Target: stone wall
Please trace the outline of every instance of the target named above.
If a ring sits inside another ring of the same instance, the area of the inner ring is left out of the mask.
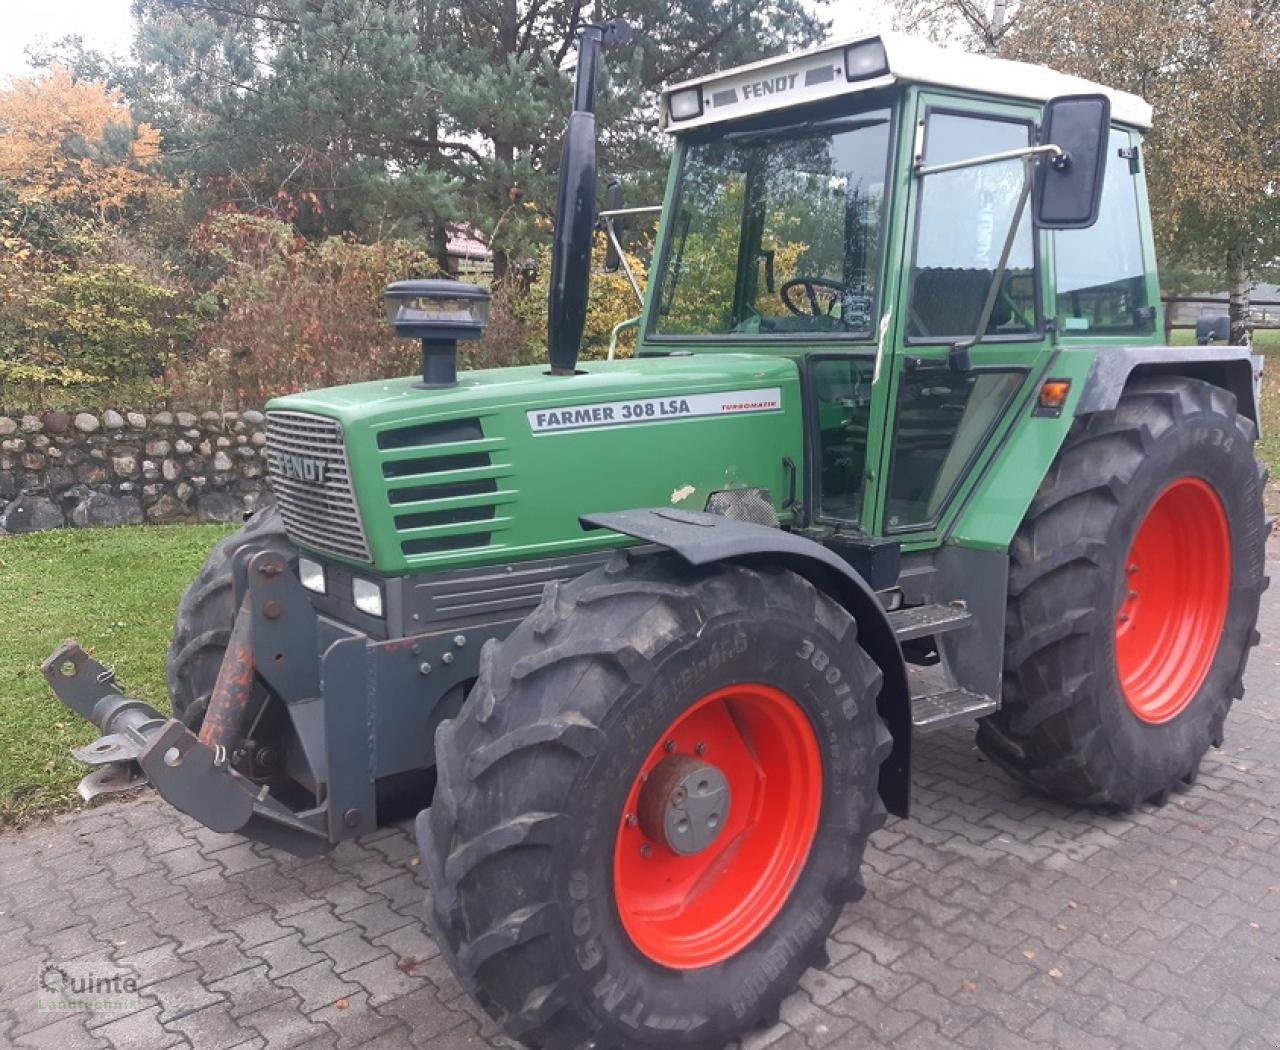
[[[195,521],[238,522],[269,498],[266,482],[264,415],[256,411],[193,414],[163,411],[149,414],[108,410],[100,413],[51,412],[14,418],[0,415],[0,533],[22,533],[58,527]]]

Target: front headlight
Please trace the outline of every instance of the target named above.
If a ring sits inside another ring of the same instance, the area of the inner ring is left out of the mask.
[[[361,611],[376,617],[382,617],[384,611],[382,591],[380,585],[373,581],[357,577],[353,581],[352,588],[354,605]]]
[[[298,574],[303,587],[315,593],[326,594],[326,585],[325,570],[323,565],[311,559],[304,557],[300,557],[298,563]]]

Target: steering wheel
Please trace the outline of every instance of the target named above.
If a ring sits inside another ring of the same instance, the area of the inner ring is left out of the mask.
[[[800,316],[831,316],[834,308],[842,302],[846,289],[842,284],[828,279],[815,277],[798,277],[784,283],[781,287],[779,293],[784,304],[791,313]],[[795,288],[803,288],[806,295],[808,310],[802,309],[792,298],[790,294]],[[825,310],[819,299],[825,300]]]

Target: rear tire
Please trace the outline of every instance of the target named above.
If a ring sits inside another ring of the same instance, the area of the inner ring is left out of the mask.
[[[256,513],[244,527],[219,542],[211,551],[200,572],[179,603],[174,631],[166,659],[166,678],[174,716],[194,731],[198,731],[222,661],[235,617],[232,566],[235,551],[248,544],[293,556],[296,552],[286,536],[278,510],[273,506]]]
[[[1203,381],[1180,377],[1150,377],[1130,382],[1116,409],[1077,421],[1022,523],[1011,548],[1003,708],[980,724],[977,741],[983,751],[1012,775],[1066,803],[1132,808],[1147,800],[1162,802],[1179,783],[1192,783],[1208,746],[1221,744],[1229,705],[1243,694],[1243,676],[1249,650],[1258,640],[1255,624],[1264,587],[1264,471],[1253,458],[1254,426],[1237,412],[1233,394]]]
[[[776,1021],[780,1003],[808,967],[825,965],[825,941],[844,904],[862,895],[858,874],[867,837],[886,817],[877,792],[878,770],[892,743],[875,707],[882,673],[857,643],[855,624],[844,610],[793,573],[729,565],[696,570],[669,553],[636,559],[620,553],[607,565],[563,586],[549,585],[540,606],[500,645],[489,643],[482,654],[480,678],[456,720],[442,724],[435,739],[439,779],[433,806],[417,820],[418,839],[433,892],[428,906],[439,942],[463,984],[508,1033],[535,1047],[717,1048],[749,1028]],[[679,856],[668,841],[641,838],[649,811],[637,795],[649,781],[650,762],[720,762],[734,790],[723,828],[734,849],[718,854],[718,838],[696,856]],[[758,769],[770,769],[772,794],[734,780],[728,756],[736,740],[746,741]],[[708,863],[673,907],[680,920],[674,928],[648,908],[682,871]],[[791,866],[754,927],[736,904],[766,885],[783,864]],[[726,736],[680,730],[724,702]],[[780,736],[795,739],[797,754],[811,754],[817,768],[789,766],[770,745]],[[775,800],[785,808],[776,835],[761,833]],[[763,845],[770,860],[758,871],[740,866]],[[744,879],[733,890],[723,879],[734,871]],[[765,712],[777,709],[777,735]]]

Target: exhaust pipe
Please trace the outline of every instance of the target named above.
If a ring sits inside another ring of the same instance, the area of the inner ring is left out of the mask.
[[[564,376],[575,375],[587,311],[591,252],[595,226],[597,132],[595,120],[595,87],[601,46],[628,43],[633,35],[628,23],[616,18],[602,25],[587,25],[581,34],[575,81],[574,106],[567,125],[562,151],[548,306],[548,338],[551,375]]]

